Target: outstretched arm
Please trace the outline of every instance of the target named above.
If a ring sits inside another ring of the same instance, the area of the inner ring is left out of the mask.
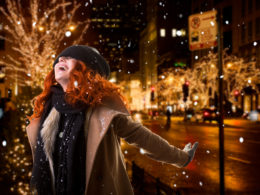
[[[134,144],[138,147],[142,148],[146,151],[146,155],[156,160],[172,164],[178,167],[183,167],[188,165],[193,158],[197,145],[193,148],[194,147],[186,147],[186,149],[182,150],[174,146],[169,144],[166,140],[162,138],[158,135],[152,132],[147,128],[140,123],[133,121],[131,117],[123,115],[117,115],[114,120],[114,126],[115,124],[114,130],[117,135],[125,140],[130,144]],[[192,148],[194,152],[189,152]]]

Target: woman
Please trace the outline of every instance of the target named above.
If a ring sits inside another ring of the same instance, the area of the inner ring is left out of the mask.
[[[123,156],[120,149],[119,138],[122,138],[131,144],[141,147],[147,151],[147,155],[156,160],[170,163],[178,167],[184,167],[193,159],[198,143],[195,143],[191,148],[191,144],[187,144],[183,150],[177,148],[168,144],[168,142],[152,132],[145,127],[131,119],[124,97],[122,96],[118,87],[106,80],[109,76],[110,72],[109,66],[101,55],[94,48],[82,45],[75,45],[69,47],[62,51],[53,64],[53,69],[47,76],[44,83],[44,89],[42,93],[34,99],[34,112],[30,119],[30,123],[27,128],[27,132],[33,155],[33,167],[31,181],[30,185],[33,192],[37,194],[122,194],[134,194],[126,172],[124,162]]]

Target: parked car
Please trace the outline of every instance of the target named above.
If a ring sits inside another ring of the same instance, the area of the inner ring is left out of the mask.
[[[209,122],[215,121],[219,121],[219,114],[217,110],[215,109],[204,108],[203,110],[202,108],[203,117],[202,115],[204,123],[206,121],[211,121]]]
[[[148,116],[152,119],[157,118],[159,115],[159,111],[155,109],[152,109],[148,110]]]

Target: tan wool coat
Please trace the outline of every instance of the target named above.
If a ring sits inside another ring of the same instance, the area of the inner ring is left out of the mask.
[[[165,140],[152,132],[141,124],[132,120],[130,115],[123,103],[119,98],[112,98],[101,105],[86,111],[85,130],[89,134],[86,137],[86,182],[85,194],[90,195],[102,194],[125,195],[131,195],[133,192],[125,167],[124,158],[120,148],[120,144],[119,139],[122,138],[129,143],[142,148],[146,151],[146,155],[156,160],[172,164],[178,167],[183,167],[189,158],[187,153],[180,149],[170,144]],[[59,113],[53,108],[44,122],[43,128],[41,131],[41,135],[43,139],[44,149],[49,162],[52,175],[52,182],[54,179],[52,152],[54,148],[55,138],[56,133],[58,130]],[[39,126],[39,119],[34,119],[27,127],[26,129],[33,156],[37,145],[37,133]],[[54,188],[54,182],[52,187]]]

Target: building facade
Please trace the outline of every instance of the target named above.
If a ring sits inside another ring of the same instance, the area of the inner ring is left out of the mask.
[[[161,97],[160,90],[155,87],[157,81],[163,77],[163,73],[170,68],[176,69],[190,67],[190,52],[188,48],[188,38],[187,19],[190,13],[190,4],[188,0],[180,1],[181,0],[171,1],[163,1],[154,0],[147,2],[147,27],[142,31],[139,42],[140,48],[140,67],[141,71],[143,88],[145,92],[145,97],[147,104],[146,109],[158,109],[165,110],[167,103]]]

